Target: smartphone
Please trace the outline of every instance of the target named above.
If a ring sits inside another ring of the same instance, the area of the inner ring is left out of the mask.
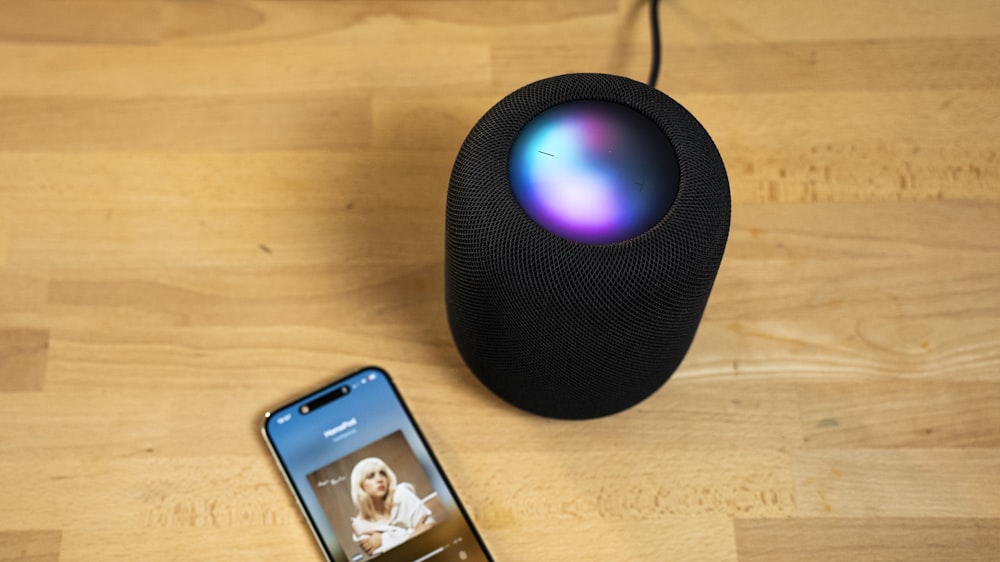
[[[380,562],[410,562],[489,561],[493,560],[387,372],[371,365],[265,414],[262,433],[328,561],[335,562],[355,562],[376,559]]]

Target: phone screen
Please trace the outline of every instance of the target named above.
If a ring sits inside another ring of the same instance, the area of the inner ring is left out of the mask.
[[[490,556],[387,374],[378,367],[365,368],[265,415],[263,432],[329,561],[352,562],[377,559],[381,562],[491,561]]]

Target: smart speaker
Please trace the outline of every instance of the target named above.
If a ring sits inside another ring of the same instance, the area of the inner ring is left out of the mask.
[[[474,375],[501,398],[529,412],[556,418],[579,419],[607,416],[633,406],[661,387],[678,367],[692,342],[720,265],[730,226],[730,194],[726,172],[717,148],[700,123],[676,101],[650,86],[624,77],[601,74],[571,74],[539,80],[508,95],[488,111],[472,129],[458,153],[449,184],[446,212],[445,293],[449,325],[459,352]]]

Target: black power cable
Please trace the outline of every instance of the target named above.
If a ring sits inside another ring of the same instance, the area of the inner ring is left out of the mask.
[[[652,52],[651,67],[648,82],[649,86],[655,88],[657,82],[660,66],[661,53],[660,34],[658,11],[658,0],[650,0],[650,9],[649,13],[650,17]]]

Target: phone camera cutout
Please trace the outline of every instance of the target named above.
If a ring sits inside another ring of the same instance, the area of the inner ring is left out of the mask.
[[[350,385],[343,385],[319,397],[312,401],[302,405],[298,408],[301,415],[306,415],[316,410],[325,405],[345,396],[351,392],[351,388]]]

